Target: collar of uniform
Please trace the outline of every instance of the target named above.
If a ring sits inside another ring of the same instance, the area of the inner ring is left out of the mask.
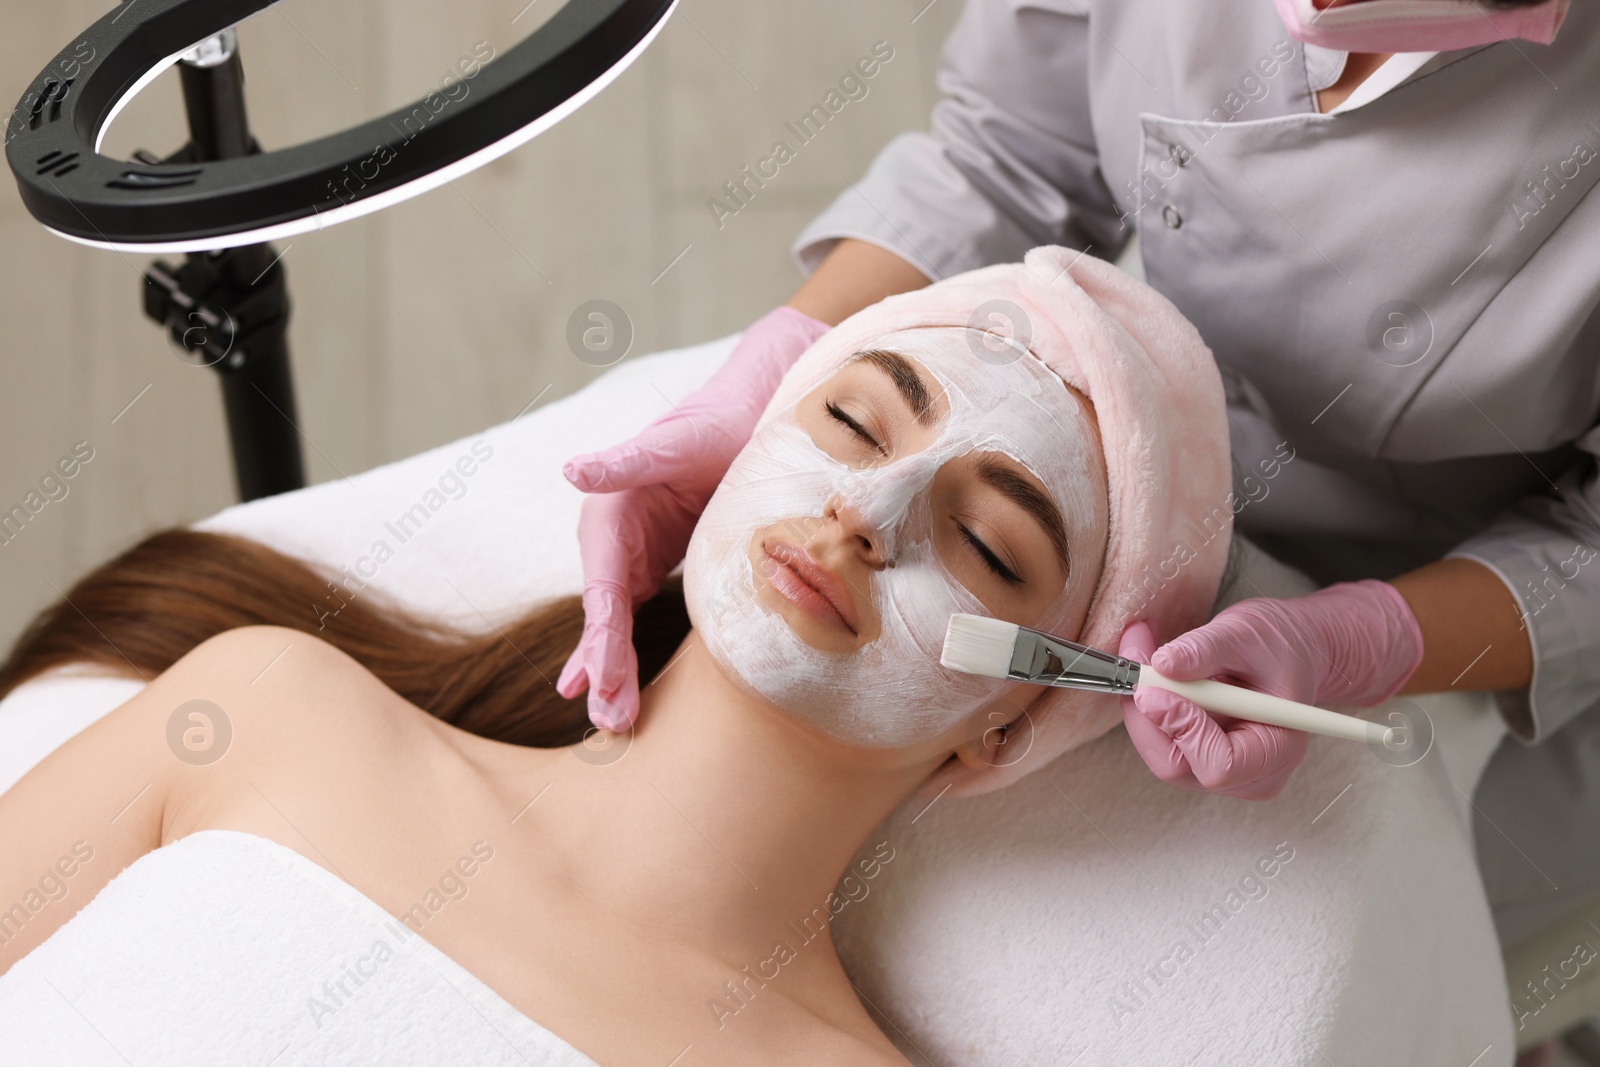
[[[1327,114],[1338,114],[1364,106],[1407,82],[1426,75],[1491,46],[1484,45],[1447,52],[1395,53],[1347,97]],[[1349,53],[1310,44],[1301,44],[1305,51],[1306,70],[1313,101],[1316,93],[1335,84],[1343,71]]]
[[[1327,113],[1337,114],[1364,106],[1407,81],[1438,57],[1439,53],[1418,52],[1394,53],[1376,70],[1354,89],[1348,97]]]
[[[1329,88],[1337,82],[1342,73],[1349,53],[1302,42],[1309,88],[1313,94]]]

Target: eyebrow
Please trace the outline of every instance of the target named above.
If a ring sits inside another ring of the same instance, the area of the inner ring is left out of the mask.
[[[1053,500],[994,456],[980,456],[977,463],[977,473],[982,481],[1004,495],[1037,522],[1050,541],[1063,567],[1071,574],[1070,555],[1062,517]]]
[[[920,425],[929,426],[935,421],[932,397],[912,362],[901,354],[885,349],[868,349],[857,353],[853,359],[875,367],[887,375],[912,412],[915,419]]]

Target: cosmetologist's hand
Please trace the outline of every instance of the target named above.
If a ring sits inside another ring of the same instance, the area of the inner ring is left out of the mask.
[[[1288,599],[1254,598],[1229,606],[1209,622],[1156,649],[1148,625],[1135,622],[1123,633],[1121,655],[1147,663],[1176,681],[1215,678],[1302,702],[1327,707],[1372,706],[1397,694],[1421,661],[1423,644],[1417,621],[1405,599],[1387,582],[1368,580],[1337,584],[1307,596]],[[1307,739],[1303,732],[1211,714],[1178,695],[1152,687],[1123,700],[1124,720],[1137,751],[1156,775],[1171,784],[1258,800],[1276,796],[1304,757]]]
[[[664,577],[682,558],[697,520],[734,458],[748,440],[761,413],[788,368],[829,326],[785,305],[765,315],[746,330],[727,361],[707,383],[629,441],[600,452],[576,456],[565,465],[564,474],[573,485],[588,494],[581,509],[578,534],[584,574],[585,629],[556,686],[569,699],[588,688],[590,720],[598,727],[618,731],[630,728],[639,712],[638,666],[631,638],[634,607],[656,594]]]

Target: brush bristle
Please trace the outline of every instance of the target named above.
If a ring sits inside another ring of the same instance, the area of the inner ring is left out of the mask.
[[[950,619],[940,661],[947,668],[965,673],[998,678],[1007,677],[1013,656],[1013,650],[1020,627],[1016,624],[992,618],[966,614],[953,614]]]

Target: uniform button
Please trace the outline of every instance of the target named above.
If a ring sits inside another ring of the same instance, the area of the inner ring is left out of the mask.
[[[1177,166],[1182,167],[1186,166],[1191,158],[1190,152],[1183,146],[1175,142],[1169,144],[1169,155],[1172,160]]]
[[[1180,228],[1183,222],[1182,216],[1173,205],[1169,204],[1162,209],[1162,217],[1164,222],[1167,227],[1174,230]]]

